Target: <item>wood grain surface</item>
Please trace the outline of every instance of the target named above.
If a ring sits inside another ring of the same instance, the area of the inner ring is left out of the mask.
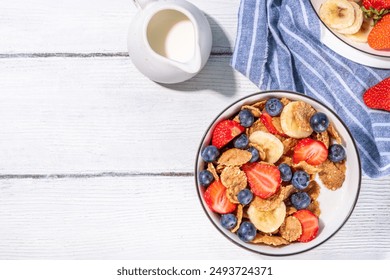
[[[230,103],[259,89],[229,66],[235,35],[239,1],[205,0],[193,0],[206,14],[210,22],[214,38],[212,56],[204,69],[198,76],[182,84],[165,86],[151,82],[137,71],[127,56],[126,39],[130,22],[136,11],[130,0],[85,0],[81,1],[39,0],[30,1],[2,0],[0,6],[0,116],[0,259],[264,259],[268,258],[239,248],[220,235],[204,214],[195,190],[193,170],[196,152],[203,133],[215,116]],[[390,213],[390,177],[375,180],[364,178],[358,205],[349,221],[333,238],[314,250],[291,258],[314,259],[390,259]]]

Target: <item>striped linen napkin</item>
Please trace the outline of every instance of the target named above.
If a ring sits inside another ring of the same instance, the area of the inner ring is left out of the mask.
[[[362,100],[362,94],[369,88],[390,75],[390,70],[375,69],[358,64],[338,55],[320,42],[320,21],[308,0],[241,0],[236,44],[231,64],[234,68],[246,76],[262,90],[275,89],[291,90],[304,93],[320,101],[336,111],[352,132],[357,144],[362,163],[363,173],[372,178],[390,175],[390,113],[367,108]]]

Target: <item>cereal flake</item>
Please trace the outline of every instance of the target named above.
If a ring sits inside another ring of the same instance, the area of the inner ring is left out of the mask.
[[[323,183],[327,188],[331,190],[335,190],[341,187],[345,179],[345,171],[341,170],[341,166],[340,169],[332,162],[328,160],[326,160],[322,165],[322,170],[323,171],[319,172],[319,177]]]
[[[261,112],[258,108],[250,105],[243,105],[241,109],[244,110],[242,109],[246,109],[250,111],[251,111],[251,112],[254,116],[255,117],[257,118],[261,116],[262,113]]]
[[[319,141],[321,141],[328,149],[330,142],[330,140],[329,135],[327,131],[325,131],[321,133],[317,133],[315,134],[315,138]]]
[[[332,123],[330,123],[328,128],[327,130],[330,135],[335,139],[338,144],[342,144],[342,140],[336,129],[334,127]]]
[[[294,148],[298,142],[298,140],[294,138],[286,138],[286,139],[282,141],[282,143],[284,147],[284,154],[288,154],[293,152]]]
[[[321,212],[319,203],[316,199],[316,201],[312,201],[312,202],[307,208],[307,210],[311,211],[314,214],[318,217],[320,216]]]
[[[290,242],[296,241],[301,235],[302,233],[302,227],[300,222],[297,218],[293,216],[290,216],[286,218],[284,222],[281,226],[279,231],[281,236],[281,237]]]
[[[258,211],[271,211],[275,209],[279,206],[281,202],[288,198],[291,193],[294,189],[292,185],[289,185],[285,187],[280,187],[279,191],[268,199],[263,199],[257,196],[256,195],[251,203],[251,206],[255,207]]]
[[[313,107],[306,103],[302,101],[295,101],[297,102],[293,113],[294,119],[299,128],[304,131],[312,131],[312,129],[310,125],[310,119],[315,113],[316,112]]]
[[[234,203],[238,204],[239,202],[237,198],[237,194],[242,190],[246,188],[247,184],[247,179],[245,174],[246,173],[242,171],[237,167],[226,167],[221,174],[221,181],[223,185],[227,188],[226,193],[227,196],[229,200],[233,203]]]
[[[216,181],[219,181],[219,177],[215,168],[213,164],[214,163],[208,163],[208,167],[207,170],[211,172],[213,176]]]
[[[309,195],[312,200],[316,200],[318,197],[320,193],[320,186],[315,180],[311,181],[306,189],[307,194]]]
[[[311,175],[313,174],[313,175],[321,171],[322,170],[320,166],[315,166],[311,165],[304,161],[302,161],[297,164],[293,164],[292,167],[296,169],[300,169],[305,171],[306,172]]]
[[[236,214],[237,219],[237,223],[236,226],[230,231],[234,233],[235,232],[239,229],[243,216],[243,207],[240,203],[237,207]]]
[[[238,148],[233,148],[226,151],[222,154],[218,160],[218,164],[221,164],[227,166],[240,166],[246,163],[251,159],[252,155],[251,153],[245,150],[237,149]]]
[[[272,236],[260,234],[255,235],[257,236],[250,242],[257,244],[264,244],[268,245],[277,246],[285,245],[289,244],[289,242],[283,238],[279,236]]]

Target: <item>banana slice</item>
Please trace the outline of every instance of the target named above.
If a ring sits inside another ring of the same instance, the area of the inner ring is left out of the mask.
[[[347,0],[329,0],[322,4],[319,11],[320,17],[325,24],[332,28],[339,29],[346,28],[352,26],[355,20],[355,10],[353,6],[352,7],[352,2],[348,2]]]
[[[258,146],[263,150],[265,154],[265,158],[264,160],[269,163],[273,163],[277,162],[282,155],[283,155],[284,147],[282,142],[275,136],[273,134],[262,131],[256,131],[251,134],[249,138],[249,142]]]
[[[363,15],[363,11],[361,9],[359,5],[354,2],[350,2],[350,3],[353,7],[355,11],[355,19],[354,23],[350,26],[342,29],[336,29],[334,30],[342,34],[354,34],[359,31],[362,25],[364,17]]]
[[[286,207],[283,200],[278,207],[273,210],[269,211],[259,211],[254,205],[250,205],[247,211],[248,216],[250,220],[256,228],[262,232],[267,233],[271,233],[277,230],[281,226],[284,221],[286,213]]]
[[[280,117],[281,122],[281,126],[285,134],[293,138],[305,138],[311,135],[313,131],[310,125],[310,118],[315,112],[314,108],[313,108],[308,104],[304,102],[300,101],[294,101],[286,105],[283,110]]]
[[[371,19],[364,19],[364,20],[359,31],[357,33],[349,35],[344,35],[348,38],[356,42],[361,43],[367,43],[369,33],[370,33],[373,27],[373,20]]]

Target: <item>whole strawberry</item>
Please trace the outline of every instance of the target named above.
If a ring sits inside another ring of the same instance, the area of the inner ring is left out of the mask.
[[[363,0],[362,3],[362,9],[366,17],[373,18],[375,23],[388,13],[390,13],[390,0]]]
[[[364,101],[367,106],[373,109],[377,109],[389,111],[390,113],[390,76],[379,83],[369,89],[364,93],[363,98]]]
[[[378,50],[390,50],[390,14],[385,15],[382,19],[378,21],[369,34],[368,39],[368,43],[371,48]]]

